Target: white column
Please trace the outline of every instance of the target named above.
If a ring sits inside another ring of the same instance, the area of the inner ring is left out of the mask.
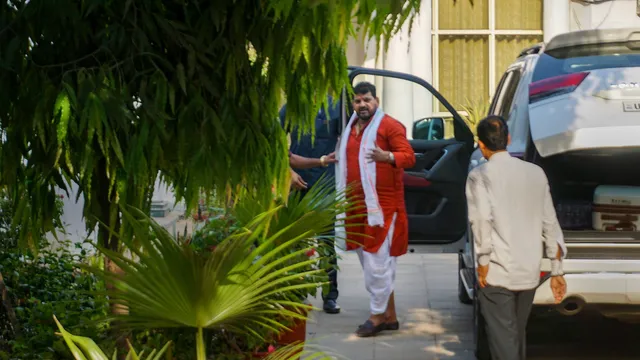
[[[411,82],[404,80],[389,78],[383,80],[384,87],[383,96],[381,96],[382,108],[386,113],[402,122],[407,128],[411,128],[413,121],[413,86]],[[410,73],[412,69],[411,62],[411,55],[409,51],[408,21],[402,28],[390,41],[388,50],[385,57],[385,69],[399,72]]]
[[[362,41],[365,43],[364,48],[364,68],[381,69],[385,68],[383,63],[384,57],[381,53],[381,49],[383,48],[383,45],[378,45],[376,40],[373,38],[365,39],[363,33]],[[382,98],[383,90],[383,84],[380,78],[368,75],[361,78],[357,78],[356,81],[360,81],[364,80],[372,83],[376,86],[377,90],[378,97]]]
[[[360,31],[355,37],[349,37],[347,47],[347,57],[348,65],[353,66],[365,66],[366,60],[366,51],[363,36]]]
[[[544,0],[543,9],[543,21],[544,41],[547,42],[556,35],[570,31],[570,0]]]
[[[432,83],[433,74],[432,59],[432,37],[431,33],[432,23],[432,9],[430,0],[426,0],[421,2],[421,10],[414,23],[411,35],[410,53],[411,59],[411,73],[414,75]],[[425,89],[418,85],[414,85],[412,94],[413,98],[413,121],[418,120],[417,118],[428,117],[432,115],[433,111],[433,96]],[[411,136],[411,124],[407,127],[408,135]]]

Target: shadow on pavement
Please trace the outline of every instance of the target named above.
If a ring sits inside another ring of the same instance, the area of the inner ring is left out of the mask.
[[[573,317],[564,317],[553,313],[545,314],[538,314],[531,318],[528,329],[528,356],[531,359],[640,359],[640,324],[631,324],[614,319],[607,318],[594,311],[586,311]]]

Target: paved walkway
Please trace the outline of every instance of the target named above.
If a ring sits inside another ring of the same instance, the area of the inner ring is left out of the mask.
[[[338,354],[335,359],[367,360],[399,359],[410,360],[464,360],[473,359],[472,306],[459,303],[457,296],[457,256],[450,254],[420,254],[420,249],[416,246],[416,253],[408,254],[399,259],[396,288],[396,303],[401,325],[400,331],[383,333],[376,337],[363,339],[355,336],[354,331],[368,316],[368,299],[359,262],[355,254],[344,254],[340,264],[339,282],[341,314],[331,315],[315,311],[307,327],[307,343],[324,351]],[[589,312],[573,317],[562,317],[551,311],[547,315],[539,314],[530,321],[528,332],[529,360],[589,360],[640,359],[640,325],[633,325],[602,317],[596,312]],[[312,301],[315,306],[322,307],[320,296]]]
[[[329,350],[352,360],[393,359],[419,360],[432,359],[475,359],[471,350],[473,341],[472,326],[472,307],[461,304],[456,300],[457,279],[455,275],[456,256],[444,254],[409,254],[399,259],[396,280],[396,303],[401,329],[394,332],[388,331],[371,338],[359,338],[354,335],[355,328],[368,318],[368,297],[365,289],[361,267],[355,254],[343,254],[340,262],[339,287],[339,303],[342,308],[341,314],[331,315],[315,311],[307,327],[307,342],[319,347],[324,351]],[[312,301],[315,306],[321,307],[322,303],[320,296]]]

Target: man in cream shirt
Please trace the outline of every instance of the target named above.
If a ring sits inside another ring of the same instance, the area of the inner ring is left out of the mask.
[[[506,122],[499,116],[490,116],[480,122],[477,130],[479,147],[486,161],[472,170],[469,175],[466,187],[469,220],[473,234],[478,267],[477,271],[480,288],[478,296],[482,313],[486,321],[489,346],[494,360],[526,360],[526,326],[533,302],[536,288],[539,284],[539,276],[544,247],[545,256],[552,259],[551,288],[558,303],[566,294],[566,284],[563,277],[562,260],[566,254],[562,232],[557,219],[546,175],[540,167],[513,157],[506,151],[510,138]]]

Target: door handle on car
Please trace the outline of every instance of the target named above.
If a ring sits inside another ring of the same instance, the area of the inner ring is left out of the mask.
[[[417,165],[411,169],[407,169],[405,172],[409,175],[424,179],[432,182],[439,172],[439,170],[445,166],[450,161],[457,161],[456,157],[460,149],[464,148],[464,144],[457,143],[455,144],[448,145],[442,149],[442,154],[430,168],[422,168],[419,166],[425,166],[424,161],[421,165]],[[416,159],[416,164],[418,163],[418,159]]]
[[[434,166],[428,166],[435,161],[437,165],[438,160],[445,155],[447,151],[445,147],[442,152],[440,151],[431,151],[427,153],[414,153],[415,155],[416,161],[413,169],[416,169],[420,171],[426,170],[429,171]]]

